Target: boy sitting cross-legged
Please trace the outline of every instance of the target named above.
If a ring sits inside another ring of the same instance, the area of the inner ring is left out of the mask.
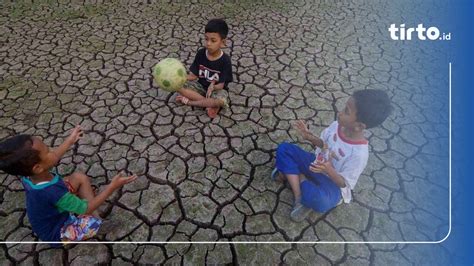
[[[22,176],[21,180],[26,192],[26,212],[34,233],[43,241],[56,242],[80,241],[93,237],[97,232],[102,222],[95,211],[113,192],[128,183],[133,181],[138,177],[135,175],[124,177],[120,174],[116,175],[104,190],[95,196],[88,176],[77,172],[65,177],[53,172],[52,170],[69,148],[79,140],[83,134],[80,126],[76,126],[66,140],[56,149],[50,149],[40,138],[29,135],[16,135],[0,142],[0,170],[12,175]],[[61,246],[55,244],[51,246]]]
[[[225,21],[221,19],[211,19],[205,27],[205,48],[200,49],[197,53],[193,62],[190,68],[191,73],[187,77],[188,81],[198,80],[198,83],[188,82],[185,87],[178,90],[179,95],[176,97],[176,101],[187,105],[207,108],[208,115],[212,118],[216,117],[218,112],[221,107],[228,107],[228,99],[227,84],[232,81],[232,69],[230,57],[222,51],[226,44],[226,40],[228,32],[228,27]]]
[[[288,181],[294,196],[294,204],[290,216],[294,221],[303,221],[311,209],[318,212],[325,212],[333,208],[340,202],[341,198],[348,204],[352,198],[351,193],[367,163],[369,154],[368,143],[364,136],[364,130],[380,125],[388,116],[391,111],[390,99],[384,91],[371,89],[357,91],[349,98],[344,109],[338,113],[337,121],[333,122],[328,128],[324,129],[319,137],[312,134],[303,121],[298,121],[295,125],[297,130],[302,134],[304,139],[310,142],[317,148],[315,153],[308,152],[293,144],[283,143],[278,146],[276,154],[276,167],[272,173],[272,179],[278,181]]]

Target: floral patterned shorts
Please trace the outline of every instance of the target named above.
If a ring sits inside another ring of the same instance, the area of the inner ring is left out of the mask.
[[[86,240],[96,235],[102,223],[102,220],[98,218],[91,215],[82,215],[76,216],[71,213],[68,219],[61,229],[61,239],[63,242],[76,241]]]

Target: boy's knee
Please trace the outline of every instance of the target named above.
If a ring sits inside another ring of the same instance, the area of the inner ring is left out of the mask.
[[[277,154],[285,151],[290,147],[291,147],[292,144],[285,142],[283,142],[279,144],[277,148]]]

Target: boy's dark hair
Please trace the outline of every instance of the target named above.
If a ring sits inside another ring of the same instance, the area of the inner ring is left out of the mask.
[[[222,19],[211,19],[211,21],[210,19],[205,27],[205,33],[211,32],[212,33],[218,33],[222,39],[228,38],[227,37],[229,30],[227,23]]]
[[[33,139],[31,135],[22,134],[6,139],[0,143],[0,170],[12,175],[29,176],[33,174],[32,170],[34,165],[38,163],[40,160],[38,152],[32,148],[33,144]]]
[[[357,121],[364,123],[366,126],[366,128],[372,128],[381,124],[390,114],[392,109],[389,97],[385,91],[374,89],[368,89],[366,90],[360,90],[355,92],[352,96],[354,98],[357,111]]]

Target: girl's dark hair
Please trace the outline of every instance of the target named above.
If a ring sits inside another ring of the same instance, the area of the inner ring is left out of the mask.
[[[218,33],[222,39],[225,39],[227,37],[229,30],[227,23],[222,19],[211,19],[207,24],[205,27],[205,33],[211,32],[212,33]]]
[[[33,139],[31,135],[21,134],[7,139],[1,142],[0,143],[0,170],[12,175],[25,176],[29,176],[33,174],[32,170],[34,165],[38,163],[40,160],[38,151],[32,148],[33,144]]]
[[[357,111],[356,115],[357,117],[357,121],[364,123],[366,126],[366,128],[372,128],[381,124],[390,115],[392,108],[389,97],[385,91],[374,89],[368,89],[366,90],[360,90],[355,92],[352,96],[354,98]]]

